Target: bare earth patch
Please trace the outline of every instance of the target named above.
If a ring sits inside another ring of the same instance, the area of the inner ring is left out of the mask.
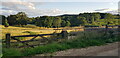
[[[108,43],[107,45],[97,46],[93,46],[85,48],[71,49],[67,49],[69,50],[55,52],[53,53],[41,54],[35,55],[38,56],[118,56],[118,43],[120,42],[116,42],[114,43]]]

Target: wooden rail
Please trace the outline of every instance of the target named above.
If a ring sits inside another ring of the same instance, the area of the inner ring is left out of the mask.
[[[36,35],[26,35],[14,36],[11,37],[28,37],[39,36],[43,36],[52,35],[54,34],[40,34]],[[57,33],[55,34],[59,34],[61,33]]]
[[[6,34],[6,38],[5,42],[6,44],[6,48],[10,48],[11,47],[11,43],[18,43],[19,42],[20,43],[21,43],[27,46],[28,47],[32,47],[36,46],[41,45],[42,40],[43,42],[46,41],[51,41],[51,39],[49,39],[43,36],[52,35],[54,35],[59,36],[60,34],[61,38],[53,38],[52,40],[61,39],[67,39],[68,35],[68,32],[66,31],[62,31],[61,33],[57,33],[49,34],[45,34],[31,35],[25,35],[15,36],[11,36],[11,34],[9,33]],[[22,41],[19,39],[17,39],[18,37],[34,37],[29,40],[23,41]],[[36,45],[31,45],[26,42],[32,42],[33,41],[39,41],[41,43]],[[35,39],[37,36],[38,38],[38,36],[42,38],[43,39]],[[17,42],[11,42],[10,41],[12,40],[16,40]],[[23,47],[25,46],[21,46],[19,47]],[[16,37],[17,37],[17,38],[16,38]]]

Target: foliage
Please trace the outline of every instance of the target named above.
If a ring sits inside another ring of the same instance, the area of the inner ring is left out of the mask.
[[[5,27],[9,27],[9,25],[7,19],[5,19],[4,27],[5,25]]]
[[[62,20],[61,27],[65,27],[66,25],[66,21],[64,20]]]
[[[61,23],[62,21],[60,17],[56,17],[53,22],[53,27],[57,28],[61,26]]]
[[[66,21],[66,25],[64,25],[68,27],[72,24],[68,21]]]
[[[0,15],[0,20],[1,20],[0,24],[4,25],[6,17],[4,15]]]
[[[7,17],[8,23],[12,26],[17,25],[22,26],[23,25],[27,25],[27,21],[28,19],[27,15],[23,12],[20,12],[15,15],[11,15]]]
[[[106,25],[109,21],[110,23],[110,25],[118,25],[118,22],[115,21],[119,21],[118,20],[120,16],[118,15],[113,15],[109,13],[81,13],[78,15],[71,15],[65,14],[67,15],[53,16],[46,16],[32,17],[33,18],[27,17],[27,16],[24,12],[20,12],[14,15],[10,15],[7,17],[3,16],[5,15],[0,15],[2,18],[2,22],[3,20],[2,24],[4,24],[5,19],[7,18],[8,22],[10,26],[14,26],[16,25],[21,26],[29,24],[31,24],[42,27],[46,27],[50,28],[53,27],[57,28],[60,27],[73,26],[77,26],[84,25],[82,26],[87,25],[100,25],[98,26]]]

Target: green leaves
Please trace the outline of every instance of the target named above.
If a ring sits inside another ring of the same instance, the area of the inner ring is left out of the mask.
[[[5,27],[9,27],[9,25],[7,19],[5,19],[4,27],[5,25]]]

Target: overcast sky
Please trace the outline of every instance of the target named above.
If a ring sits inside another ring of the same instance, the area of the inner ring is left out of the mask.
[[[0,14],[5,15],[7,16],[11,14],[15,14],[21,11],[25,12],[28,16],[32,17],[37,16],[41,16],[45,15],[52,16],[66,14],[77,14],[85,12],[104,12],[111,13],[115,14],[118,13],[118,1],[120,0],[104,0],[106,1],[100,0],[90,0],[92,1],[88,0],[89,1],[85,0],[68,0],[70,1],[66,0],[43,0],[45,1],[41,0],[5,0],[0,2],[2,2],[2,4],[0,6]]]

